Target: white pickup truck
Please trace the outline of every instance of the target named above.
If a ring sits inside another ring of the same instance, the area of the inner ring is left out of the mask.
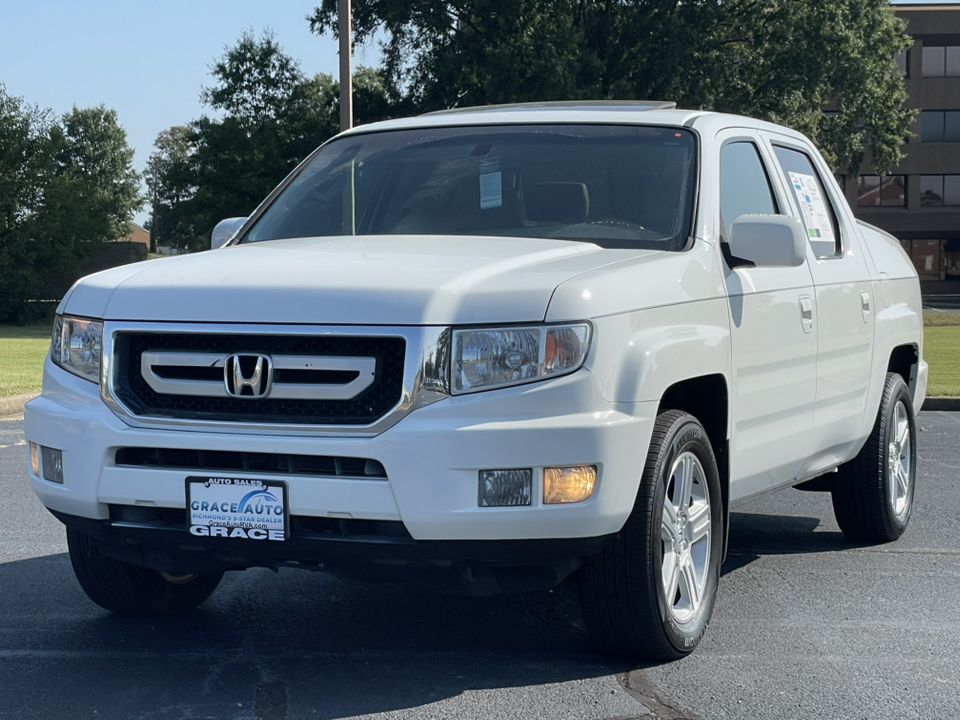
[[[331,139],[296,169],[248,219],[226,221],[214,235],[214,251],[120,267],[81,279],[60,303],[41,395],[25,409],[30,479],[38,498],[65,524],[72,565],[85,592],[102,607],[122,613],[171,613],[192,610],[212,593],[224,572],[256,566],[311,568],[350,578],[416,579],[443,591],[479,594],[543,589],[575,577],[586,624],[602,648],[636,658],[677,659],[698,645],[714,607],[731,506],[780,486],[830,491],[842,532],[861,542],[894,541],[910,520],[916,473],[915,416],[925,397],[921,300],[915,269],[895,238],[854,219],[825,162],[807,139],[789,129],[741,117],[680,109],[664,103],[550,103],[450,111],[361,127]]]

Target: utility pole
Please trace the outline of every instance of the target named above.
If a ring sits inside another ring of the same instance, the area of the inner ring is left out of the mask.
[[[351,26],[351,0],[338,0],[339,67],[340,93],[340,132],[353,128],[352,69]]]

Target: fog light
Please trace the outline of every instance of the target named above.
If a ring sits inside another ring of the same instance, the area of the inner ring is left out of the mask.
[[[40,474],[39,446],[36,443],[30,442],[29,445],[31,469],[33,476],[39,476]]]
[[[483,507],[512,506],[531,506],[532,490],[532,469],[509,469],[507,470],[482,470],[479,474],[479,483],[478,506]]]
[[[544,469],[544,504],[574,503],[583,501],[591,496],[595,488],[597,473],[597,466],[575,466],[571,467],[549,467]]]
[[[44,479],[53,482],[63,484],[63,479],[62,454],[60,450],[45,447],[41,445],[42,467],[42,474]]]

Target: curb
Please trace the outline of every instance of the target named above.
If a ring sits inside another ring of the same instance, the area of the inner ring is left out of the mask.
[[[960,397],[930,397],[928,396],[922,405],[921,412],[928,411],[951,411],[953,412],[960,411]]]
[[[38,393],[31,393],[4,397],[0,397],[0,417],[22,414],[25,404],[29,401],[38,396]]]

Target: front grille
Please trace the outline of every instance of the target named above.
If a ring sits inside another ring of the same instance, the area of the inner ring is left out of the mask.
[[[235,471],[314,476],[386,479],[386,471],[379,461],[364,458],[289,454],[136,447],[119,448],[115,455],[115,461],[118,466],[225,472]]]
[[[222,422],[321,425],[365,425],[375,423],[401,401],[403,380],[405,340],[399,337],[280,335],[264,335],[119,332],[115,338],[116,371],[114,393],[133,415]],[[141,375],[141,355],[153,351],[208,353],[243,353],[290,356],[325,357],[369,357],[377,361],[373,383],[351,399],[248,398],[157,393]]]

